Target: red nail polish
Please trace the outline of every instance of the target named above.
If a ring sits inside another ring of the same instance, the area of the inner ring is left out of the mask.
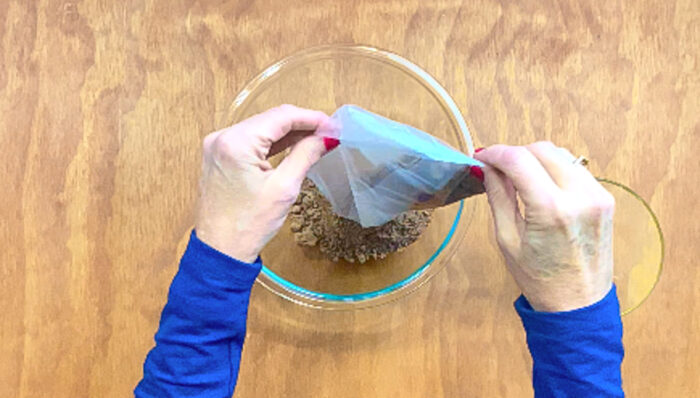
[[[341,143],[338,139],[327,137],[323,137],[323,142],[325,147],[327,151],[330,151],[335,148]]]
[[[474,152],[475,153],[479,153],[479,152],[484,150],[486,148],[482,147],[479,147],[481,148],[477,148]]]
[[[470,166],[470,173],[478,179],[483,182],[484,180],[484,174],[482,168],[478,166]]]

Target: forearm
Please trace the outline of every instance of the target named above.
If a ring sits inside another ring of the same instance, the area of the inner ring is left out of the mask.
[[[580,397],[584,396],[607,397],[623,397],[621,374],[621,365],[624,354],[622,342],[622,324],[615,286],[600,302],[587,307],[569,312],[547,313],[534,311],[525,298],[521,296],[514,304],[526,328],[528,345],[533,359],[533,385],[536,397]]]
[[[171,285],[167,303],[162,313],[159,329],[155,337],[156,345],[148,355],[144,364],[144,376],[134,392],[139,397],[211,396],[216,397],[231,396],[237,379],[241,351],[245,335],[247,311],[252,285],[261,267],[259,260],[252,264],[242,263],[215,250],[200,241],[193,232],[187,249],[181,260],[179,270]]]

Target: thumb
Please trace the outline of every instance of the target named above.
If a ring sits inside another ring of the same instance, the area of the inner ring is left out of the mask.
[[[284,158],[275,171],[276,177],[283,181],[300,185],[310,168],[326,153],[334,148],[338,144],[329,143],[329,139],[315,135],[311,135],[302,139],[292,147],[289,154]]]
[[[524,229],[525,224],[519,209],[515,189],[511,181],[500,171],[492,167],[487,165],[484,169],[485,178],[484,183],[496,230],[497,239],[502,250],[510,252],[512,255],[520,247],[521,237],[521,233]]]

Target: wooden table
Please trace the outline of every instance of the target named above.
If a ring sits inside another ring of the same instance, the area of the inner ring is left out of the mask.
[[[220,119],[243,84],[270,63],[301,48],[330,43],[364,43],[397,52],[425,68],[453,95],[480,146],[500,142],[521,144],[547,138],[593,159],[592,171],[633,186],[658,214],[668,243],[665,270],[655,291],[642,307],[624,318],[626,355],[623,367],[625,389],[630,397],[691,397],[700,392],[700,268],[698,264],[700,109],[700,3],[695,0],[571,2],[421,1],[417,0],[357,1],[49,1],[1,0],[0,7],[0,178],[5,188],[0,198],[0,397],[128,397],[137,381],[191,224],[199,169],[201,137],[222,125]],[[521,397],[530,395],[530,361],[520,324],[511,304],[519,292],[500,263],[484,198],[478,198],[476,215],[467,238],[480,244],[464,244],[450,265],[422,289],[398,303],[363,312],[323,315],[283,301],[258,286],[254,290],[237,397]]]

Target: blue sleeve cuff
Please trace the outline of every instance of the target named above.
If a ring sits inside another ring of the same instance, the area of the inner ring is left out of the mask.
[[[525,297],[521,295],[514,303],[515,308],[519,315],[527,331],[545,333],[549,335],[571,331],[577,331],[591,329],[599,329],[608,325],[618,325],[620,322],[620,310],[616,292],[616,287],[614,285],[603,299],[589,306],[574,310],[561,312],[542,312],[534,310]]]
[[[262,262],[260,256],[252,263],[242,262],[215,249],[200,240],[197,236],[194,229],[191,234],[189,243],[181,262],[182,267],[195,268],[189,269],[190,275],[198,275],[209,283],[213,283],[239,287],[251,287],[262,268]]]

